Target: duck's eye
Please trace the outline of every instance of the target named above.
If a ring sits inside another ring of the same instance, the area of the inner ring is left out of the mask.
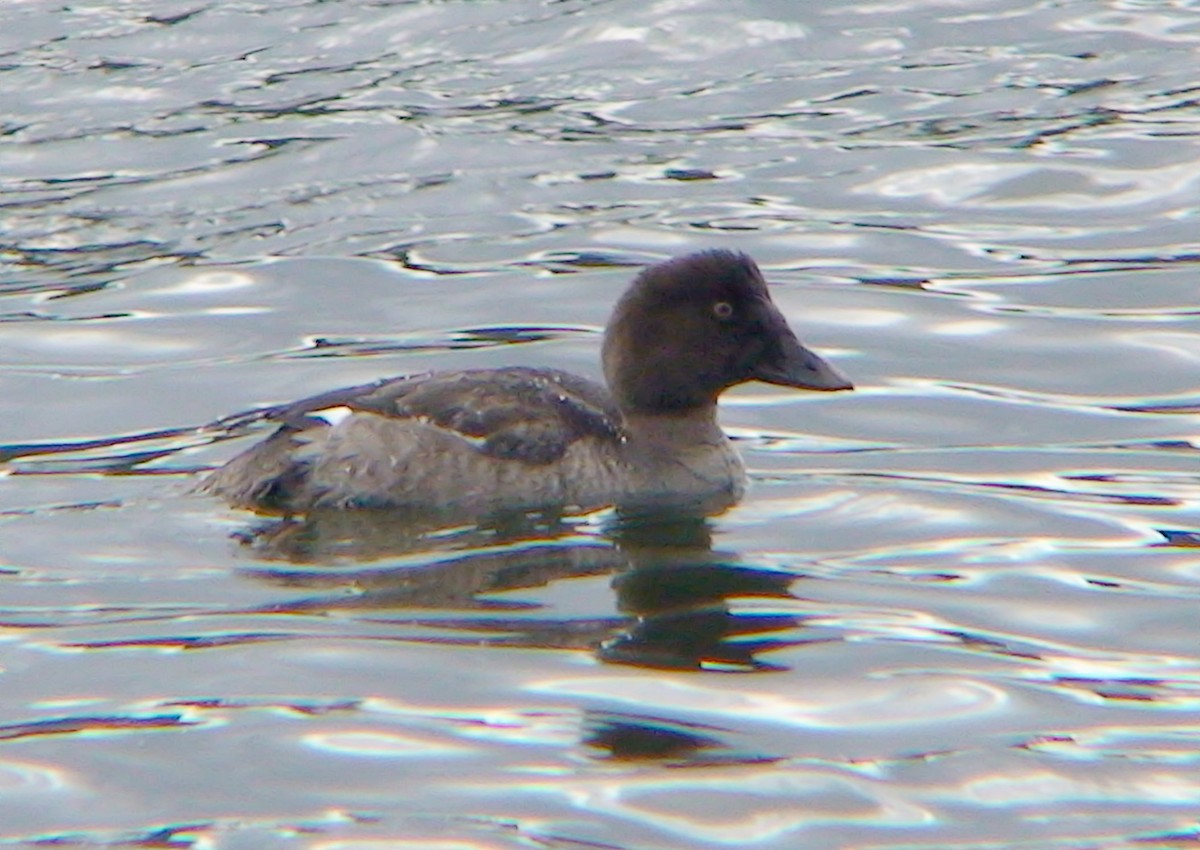
[[[734,311],[733,305],[726,301],[718,301],[713,304],[712,310],[715,317],[722,321],[730,319],[733,315]]]

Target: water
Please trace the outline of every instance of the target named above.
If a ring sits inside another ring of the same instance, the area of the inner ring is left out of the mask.
[[[0,454],[0,845],[230,848],[1167,847],[1195,842],[1200,791],[1200,671],[1194,610],[1200,593],[1196,370],[1199,13],[1194,2],[769,2],[762,0],[201,3],[24,1],[0,9]],[[731,392],[722,414],[754,473],[747,501],[707,523],[627,524],[608,514],[429,532],[377,517],[330,517],[309,528],[285,528],[186,493],[189,480],[263,433],[223,417],[319,390],[434,367],[549,364],[596,376],[599,330],[616,295],[640,264],[704,246],[743,249],[759,260],[799,334],[853,376],[858,392],[821,398],[758,385]]]

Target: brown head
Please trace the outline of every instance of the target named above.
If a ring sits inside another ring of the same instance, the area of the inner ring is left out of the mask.
[[[628,413],[679,413],[715,404],[720,393],[731,386],[754,380],[803,389],[829,391],[853,389],[851,382],[842,373],[801,344],[774,303],[759,269],[746,254],[714,249],[673,259],[642,270],[617,304],[605,333],[603,358],[606,380],[618,404]]]

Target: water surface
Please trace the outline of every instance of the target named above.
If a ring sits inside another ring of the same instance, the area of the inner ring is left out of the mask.
[[[765,0],[198,3],[24,1],[0,9],[0,458],[0,845],[13,846],[416,848],[1172,847],[1196,841],[1200,795],[1199,520],[1196,433],[1199,79],[1200,14],[1188,2],[769,2]],[[708,521],[626,522],[608,512],[429,532],[382,517],[335,517],[287,528],[187,493],[189,481],[264,433],[233,414],[325,389],[434,367],[553,365],[596,377],[599,334],[613,300],[641,264],[707,246],[745,250],[759,261],[799,334],[854,377],[857,392],[824,397],[755,384],[728,394],[722,414],[755,479],[744,503]]]

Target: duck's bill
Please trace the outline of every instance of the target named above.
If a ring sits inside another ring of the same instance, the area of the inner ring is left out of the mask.
[[[853,384],[841,371],[791,337],[780,342],[779,350],[755,366],[752,378],[773,384],[817,391],[838,391],[853,390]]]

